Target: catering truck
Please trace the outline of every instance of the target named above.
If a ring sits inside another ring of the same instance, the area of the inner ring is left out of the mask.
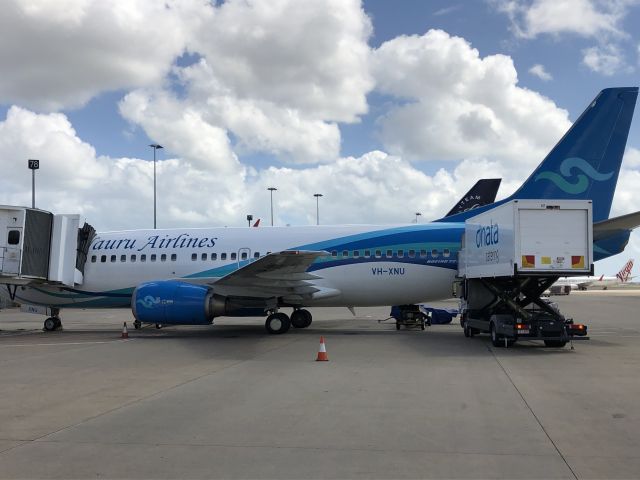
[[[462,304],[461,323],[465,336],[470,337],[478,333],[489,333],[494,347],[509,346],[519,339],[543,340],[547,347],[563,347],[576,337],[586,338],[587,327],[564,317],[557,307],[540,296],[560,277],[593,275],[593,245],[592,202],[587,200],[545,200],[516,200],[502,204],[466,220],[464,235],[458,261],[458,282]]]

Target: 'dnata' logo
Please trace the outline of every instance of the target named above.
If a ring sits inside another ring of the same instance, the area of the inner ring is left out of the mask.
[[[476,234],[476,247],[478,248],[486,246],[497,245],[499,242],[499,230],[498,223],[494,224],[490,219],[490,224],[486,226],[483,226],[477,229]]]

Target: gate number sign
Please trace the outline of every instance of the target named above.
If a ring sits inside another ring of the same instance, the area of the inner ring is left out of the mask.
[[[39,160],[31,159],[29,160],[28,161],[28,168],[33,170],[38,169],[39,169]]]

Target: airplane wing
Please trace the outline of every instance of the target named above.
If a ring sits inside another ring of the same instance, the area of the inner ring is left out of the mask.
[[[288,301],[292,303],[306,299],[333,296],[339,294],[337,290],[314,286],[312,281],[322,277],[306,271],[317,258],[330,254],[323,251],[283,251],[269,254],[238,269],[221,278],[208,282],[218,294],[233,297],[243,297],[264,298],[283,297]]]
[[[640,212],[637,212],[594,223],[593,230],[594,241],[596,241],[605,238],[622,231],[632,230],[640,226]]]

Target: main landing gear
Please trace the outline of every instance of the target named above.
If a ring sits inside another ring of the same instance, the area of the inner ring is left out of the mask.
[[[46,331],[54,331],[62,328],[62,324],[61,320],[59,316],[59,309],[52,309],[52,316],[48,318],[44,321],[43,329]]]
[[[271,313],[267,318],[265,323],[265,327],[268,332],[272,334],[282,334],[287,332],[292,325],[295,328],[306,328],[312,324],[312,315],[308,310],[302,309],[295,309],[290,317],[285,314],[286,313],[278,312]]]

